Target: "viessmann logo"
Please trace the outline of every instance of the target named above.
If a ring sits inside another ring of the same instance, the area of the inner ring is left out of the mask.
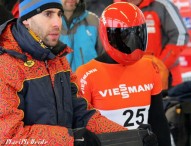
[[[115,96],[121,95],[123,99],[124,98],[129,98],[129,94],[134,93],[144,92],[149,91],[153,89],[153,84],[146,84],[134,86],[126,86],[126,84],[120,84],[119,87],[110,89],[106,89],[102,91],[99,91],[99,93],[102,97]]]
[[[91,74],[98,71],[97,70],[95,67],[94,69],[87,71],[80,80],[81,88],[82,93],[84,94],[84,89],[87,84],[86,78]]]

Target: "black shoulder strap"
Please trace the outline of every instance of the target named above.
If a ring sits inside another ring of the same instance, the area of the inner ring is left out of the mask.
[[[27,60],[27,56],[24,54],[19,53],[15,51],[11,50],[4,49],[1,45],[0,48],[0,55],[1,55],[5,53],[9,54],[11,56],[15,57],[24,61],[25,63]]]

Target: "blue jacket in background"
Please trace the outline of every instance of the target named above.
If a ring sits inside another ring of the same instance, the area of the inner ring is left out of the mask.
[[[71,66],[72,70],[72,71],[76,71],[76,70],[79,66],[88,62],[102,53],[103,51],[101,43],[98,37],[98,29],[99,19],[97,15],[88,11],[84,11],[80,16],[73,19],[69,26],[67,26],[67,22],[63,16],[63,25],[62,32],[60,38],[61,41],[66,44],[71,48],[73,49],[73,52],[69,54],[66,56]]]

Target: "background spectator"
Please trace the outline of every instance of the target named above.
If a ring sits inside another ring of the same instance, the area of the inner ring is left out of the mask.
[[[13,16],[11,12],[5,7],[4,2],[5,1],[0,0],[0,25],[7,21],[8,20],[12,18],[13,18]]]
[[[113,0],[86,0],[86,2],[87,10],[88,10],[95,13],[96,14],[100,17],[104,9],[109,5],[113,3]]]
[[[98,36],[98,25],[99,21],[98,17],[94,13],[90,12],[85,9],[85,4],[84,0],[72,0],[74,1],[66,0],[62,0],[63,2],[63,7],[64,11],[63,22],[62,30],[60,38],[61,41],[66,44],[73,49],[73,52],[67,55],[67,58],[70,64],[73,71],[74,71],[81,65],[88,62],[89,61],[102,53],[103,51],[102,47],[101,42]]]

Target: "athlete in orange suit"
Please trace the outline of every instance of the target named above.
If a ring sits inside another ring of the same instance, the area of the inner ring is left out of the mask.
[[[147,31],[144,16],[140,9],[135,5],[125,2],[121,2],[119,3],[113,3],[103,11],[100,20],[100,25],[99,29],[100,35],[104,48],[106,51],[103,55],[94,59],[88,63],[78,68],[76,72],[78,77],[78,82],[84,96],[96,109],[100,110],[103,115],[129,129],[136,129],[141,124],[151,124],[152,129],[158,138],[159,146],[170,146],[170,137],[168,124],[163,110],[161,90],[162,90],[162,85],[158,66],[150,59],[146,57],[142,57],[145,51],[147,43]]]

